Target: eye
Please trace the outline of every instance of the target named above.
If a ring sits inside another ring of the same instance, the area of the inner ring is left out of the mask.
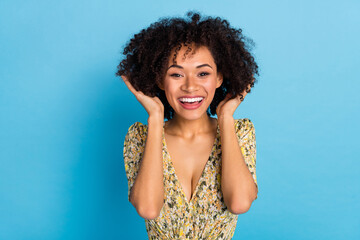
[[[211,73],[206,72],[202,72],[198,75],[202,77],[209,75]]]
[[[169,76],[176,77],[181,77],[181,75],[176,73],[174,73]]]

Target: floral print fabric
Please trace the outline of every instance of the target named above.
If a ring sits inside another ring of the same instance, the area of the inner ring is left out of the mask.
[[[200,178],[197,184],[196,189],[191,200],[187,201],[181,185],[177,177],[167,149],[163,131],[163,160],[164,186],[165,190],[164,199],[164,204],[159,216],[155,219],[145,219],[145,224],[149,239],[232,239],[236,227],[238,215],[231,213],[226,207],[221,190],[221,153],[220,130],[217,125],[217,132],[214,144],[211,153]],[[137,175],[144,150],[147,134],[147,125],[137,122],[129,127],[124,143],[124,157],[125,169],[128,182],[128,199],[130,199],[130,192]],[[235,120],[236,133],[243,157],[257,187],[256,168],[256,145],[255,130],[252,122],[248,118]]]

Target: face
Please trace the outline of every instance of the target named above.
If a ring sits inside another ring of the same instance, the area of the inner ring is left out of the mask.
[[[214,60],[210,52],[207,47],[203,46],[196,48],[192,47],[195,51],[188,54],[184,60],[184,54],[187,49],[188,48],[183,46],[178,52],[176,60],[176,64],[174,64],[171,56],[164,80],[160,87],[165,93],[167,100],[175,112],[175,116],[184,118],[190,120],[195,120],[207,116],[206,112],[214,97],[216,88],[220,87],[223,80],[221,74],[217,72],[217,68]],[[170,56],[174,55],[173,51]]]

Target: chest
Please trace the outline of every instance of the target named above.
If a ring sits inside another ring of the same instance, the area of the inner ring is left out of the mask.
[[[204,136],[195,138],[191,140],[185,140],[178,137],[173,136],[169,135],[165,135],[166,141],[166,148],[172,165],[175,170],[175,174],[179,180],[182,190],[185,195],[187,200],[191,201],[192,198],[202,174],[205,167],[211,155],[214,145],[216,134],[211,134]]]

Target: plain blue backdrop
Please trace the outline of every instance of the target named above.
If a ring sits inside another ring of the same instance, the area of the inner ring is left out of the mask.
[[[147,123],[147,113],[119,78],[115,77],[116,67],[121,59],[121,51],[127,41],[136,33],[161,17],[168,16],[183,16],[187,10],[197,10],[206,15],[216,15],[229,20],[232,26],[242,28],[245,35],[253,39],[256,44],[253,52],[260,68],[258,82],[235,113],[235,118],[251,118],[256,130],[257,148],[257,173],[259,188],[258,198],[247,213],[240,215],[234,239],[289,239],[293,240],[316,239],[360,239],[360,175],[359,120],[360,99],[359,95],[360,1],[265,1],[139,1],[91,0],[37,1],[1,0],[0,5],[0,240],[147,239],[145,223],[127,199],[127,183],[122,155],[124,138],[129,126],[136,121]]]

